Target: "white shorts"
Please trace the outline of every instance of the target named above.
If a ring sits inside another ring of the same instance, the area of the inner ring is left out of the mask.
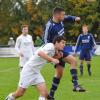
[[[26,67],[23,68],[21,73],[19,82],[18,86],[24,88],[28,88],[28,86],[33,85],[37,85],[45,82],[45,81],[42,75],[40,74],[42,73],[35,73],[33,69],[29,66],[28,65],[26,69]]]

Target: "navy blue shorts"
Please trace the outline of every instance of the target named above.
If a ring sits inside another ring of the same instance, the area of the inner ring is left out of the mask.
[[[69,52],[65,51],[65,49],[61,52],[63,52],[63,58],[64,58],[70,55]]]
[[[61,67],[65,67],[65,63],[64,58],[70,55],[67,51],[66,52],[64,48],[62,52],[63,52],[63,57],[59,59],[60,63],[55,65],[55,69],[59,64]]]
[[[90,50],[84,51],[86,50],[80,52],[80,57],[79,58],[80,60],[91,61],[91,54]]]

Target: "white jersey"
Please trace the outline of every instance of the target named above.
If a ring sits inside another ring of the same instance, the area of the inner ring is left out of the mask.
[[[23,34],[21,35],[17,38],[15,48],[18,54],[21,52],[23,55],[23,57],[20,57],[20,63],[19,61],[20,64],[18,65],[23,66],[24,66],[24,65],[29,59],[33,54],[34,47],[33,43],[32,36],[27,34],[25,37]]]
[[[45,52],[46,54],[52,57],[54,56],[55,52],[54,44],[52,43],[46,43],[48,44],[41,46],[38,50],[37,49],[35,53],[34,51],[34,54],[30,59],[25,66],[26,67],[29,65],[35,72],[39,72],[40,70],[47,61],[47,60],[44,59],[39,56],[38,57],[38,52],[41,51]]]
[[[19,83],[19,87],[26,88],[28,88],[28,86],[33,85],[35,85],[45,82],[44,78],[43,77],[40,72],[40,71],[43,66],[47,61],[39,56],[38,57],[38,52],[41,51],[42,51],[48,55],[52,57],[53,57],[55,53],[55,49],[53,44],[51,43],[47,43],[47,44],[40,47],[29,60],[25,65],[22,70],[20,77]]]

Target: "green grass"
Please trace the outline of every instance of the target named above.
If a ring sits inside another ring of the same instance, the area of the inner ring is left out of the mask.
[[[87,92],[85,93],[76,93],[72,92],[72,87],[71,78],[69,70],[69,65],[66,65],[66,67],[64,71],[64,74],[58,89],[55,96],[56,100],[100,100],[100,61],[100,56],[95,56],[97,57],[93,57],[92,68],[92,75],[93,76],[89,77],[87,71],[86,64],[84,64],[84,75],[82,78],[79,74],[79,83],[83,85],[87,90]],[[17,58],[0,58],[0,100],[4,100],[5,97],[11,92],[15,91],[17,87],[19,77],[18,60]],[[50,64],[46,64],[44,68],[42,69],[42,73],[45,78],[47,85],[49,91],[52,82],[52,78],[54,74],[54,69],[52,65]],[[19,100],[38,100],[38,97],[39,95],[35,87],[30,86],[24,96],[18,99]]]

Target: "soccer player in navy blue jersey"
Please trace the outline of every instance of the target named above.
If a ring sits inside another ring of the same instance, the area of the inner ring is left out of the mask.
[[[79,35],[77,40],[75,52],[76,53],[80,44],[81,47],[80,56],[79,58],[80,60],[80,74],[83,75],[83,61],[85,60],[87,63],[87,68],[89,76],[91,76],[91,50],[96,47],[96,44],[92,34],[88,32],[88,25],[83,25],[82,28],[82,32],[83,30],[82,34]]]
[[[85,92],[85,88],[84,90],[81,86],[80,87],[77,80],[78,80],[77,74],[77,70],[76,65],[77,67],[77,61],[75,57],[74,57],[64,50],[61,52],[63,52],[63,56],[60,60],[59,58],[60,62],[60,63],[56,65],[55,66],[55,76],[53,78],[52,86],[50,90],[50,92],[48,96],[48,100],[54,100],[54,96],[56,89],[57,91],[58,86],[60,83],[61,77],[62,77],[65,65],[65,62],[67,62],[71,65],[70,72],[72,76],[73,90],[74,91]],[[57,7],[55,9],[54,7],[52,19],[49,20],[46,25],[44,33],[44,42],[47,43],[53,42],[54,37],[59,36],[64,36],[64,24],[62,23],[69,21],[80,21],[80,17],[73,16],[69,16],[65,15],[65,12],[63,8]]]

